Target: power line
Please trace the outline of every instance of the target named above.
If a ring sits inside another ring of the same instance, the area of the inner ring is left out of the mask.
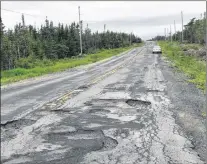
[[[12,10],[8,9],[0,9],[2,10],[15,13],[22,14],[34,17],[46,17],[42,15],[37,15],[29,14],[25,13]]]

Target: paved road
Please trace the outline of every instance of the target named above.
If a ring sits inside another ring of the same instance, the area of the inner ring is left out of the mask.
[[[33,163],[56,164],[143,164],[147,163],[156,164],[174,163],[191,164],[205,164],[204,160],[206,149],[205,127],[202,121],[204,120],[199,114],[199,105],[204,103],[204,95],[196,87],[185,82],[186,77],[179,73],[175,73],[167,61],[163,59],[160,55],[151,53],[154,42],[147,42],[143,47],[137,48],[127,53],[104,62],[88,67],[83,67],[42,79],[24,84],[10,86],[2,90],[2,107],[3,111],[1,128],[2,132],[1,139],[2,139],[1,154],[3,163],[22,163],[35,164]],[[184,106],[188,104],[187,108]]]
[[[80,87],[90,83],[96,78],[109,72],[123,64],[123,63],[129,56],[142,50],[142,48],[137,48],[139,49],[134,49],[128,52],[112,58],[108,61],[102,62],[99,64],[94,64],[84,67],[80,67],[61,73],[53,74],[49,76],[35,80],[27,80],[23,83],[18,83],[13,85],[9,85],[1,89],[1,123],[5,123],[20,118],[28,113],[37,109],[47,102],[54,100],[63,95]]]

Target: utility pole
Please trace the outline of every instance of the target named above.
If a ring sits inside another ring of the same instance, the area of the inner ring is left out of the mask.
[[[171,28],[171,24],[170,27],[170,37],[172,43],[172,35]]]
[[[176,28],[175,19],[174,21],[174,25],[175,37],[175,42],[176,40]]]
[[[165,41],[166,39],[166,27],[164,30],[165,36]]]
[[[130,35],[130,46],[132,42],[131,39],[132,41],[131,36],[131,32]]]
[[[104,34],[106,29],[106,24],[104,24]]]
[[[169,40],[168,37],[168,27],[167,30],[167,40]]]
[[[82,55],[82,23],[80,19],[80,6],[78,7],[79,11],[79,24],[80,28],[79,26],[80,30],[80,51],[81,49],[80,55]]]
[[[183,12],[181,10],[181,14],[182,26],[182,34],[181,41],[183,44]]]

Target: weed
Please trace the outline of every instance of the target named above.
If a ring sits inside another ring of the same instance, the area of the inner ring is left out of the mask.
[[[201,61],[197,58],[193,56],[189,56],[185,55],[184,54],[182,50],[181,45],[178,44],[180,43],[175,42],[171,43],[162,41],[160,41],[159,44],[162,48],[163,52],[163,56],[164,55],[171,60],[178,69],[183,72],[190,78],[189,82],[191,82],[197,85],[197,87],[201,89],[205,92],[206,90],[206,85],[205,87],[206,81],[206,66],[205,62]],[[198,47],[198,45],[189,45],[192,47]]]

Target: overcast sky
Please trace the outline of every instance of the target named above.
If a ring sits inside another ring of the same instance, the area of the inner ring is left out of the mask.
[[[59,23],[69,24],[74,21],[78,22],[78,5],[81,9],[81,18],[83,21],[83,26],[86,27],[86,23],[93,31],[103,31],[104,27],[104,24],[106,24],[106,29],[114,31],[122,32],[126,32],[128,33],[132,32],[137,35],[144,39],[150,38],[158,34],[163,35],[164,33],[164,28],[169,28],[171,23],[172,32],[174,32],[174,19],[176,22],[176,29],[179,30],[181,29],[181,18],[180,14],[182,9],[184,16],[184,25],[193,17],[200,18],[202,13],[207,10],[205,9],[206,3],[205,1],[179,1],[171,1],[165,2],[159,1],[155,2],[143,1],[19,1],[4,1],[0,3],[2,9],[12,10],[18,12],[30,14],[39,16],[33,16],[25,15],[25,20],[26,24],[31,24],[40,27],[44,22],[47,15],[48,19],[53,21],[56,26]],[[8,28],[12,28],[16,23],[21,21],[21,14],[19,13],[9,12],[1,9],[1,16],[4,24]]]

